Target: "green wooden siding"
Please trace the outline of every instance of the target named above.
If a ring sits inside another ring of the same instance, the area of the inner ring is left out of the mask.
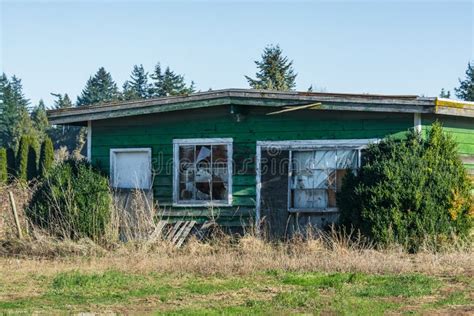
[[[230,106],[222,106],[209,109],[200,109],[126,118],[120,118],[92,122],[92,161],[106,171],[109,171],[109,152],[111,148],[151,147],[154,172],[154,197],[160,208],[165,210],[165,215],[176,218],[187,216],[193,216],[198,219],[205,220],[210,216],[211,211],[203,208],[172,207],[173,173],[172,157],[173,153],[173,138],[209,138],[228,137],[233,138],[234,173],[233,178],[233,207],[222,207],[213,211],[220,221],[230,225],[239,225],[254,216],[256,193],[255,158],[257,140],[268,140],[345,139],[383,138],[389,135],[399,137],[413,126],[413,114],[343,112],[337,111],[314,111],[308,110],[291,112],[278,115],[265,115],[273,110],[260,107],[246,107],[242,122],[236,122],[230,111]]]
[[[474,118],[469,118],[457,117],[439,116],[435,117],[431,115],[426,115],[422,120],[424,134],[427,135],[430,125],[437,120],[441,122],[443,125],[444,130],[451,134],[458,143],[458,149],[462,159],[469,162],[474,161]],[[466,163],[465,165],[474,182],[474,163]]]

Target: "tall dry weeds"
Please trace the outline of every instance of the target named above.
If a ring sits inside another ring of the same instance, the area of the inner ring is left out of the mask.
[[[40,271],[44,273],[67,270],[98,271],[116,269],[130,272],[189,273],[207,275],[251,274],[268,270],[386,273],[419,273],[441,275],[463,275],[474,277],[474,253],[472,246],[464,245],[439,252],[434,252],[428,247],[416,254],[409,254],[400,247],[394,246],[384,249],[376,249],[370,242],[354,231],[346,233],[333,229],[325,233],[306,230],[306,235],[301,235],[284,242],[268,242],[258,236],[254,227],[247,228],[243,237],[237,238],[221,233],[214,234],[212,238],[204,242],[192,237],[181,249],[176,249],[170,242],[163,240],[157,232],[158,214],[155,209],[151,208],[145,195],[137,191],[129,202],[131,204],[116,203],[112,212],[112,223],[108,229],[106,240],[99,245],[88,239],[83,239],[76,241],[54,238],[45,231],[37,228],[31,229],[27,239],[19,240],[11,236],[0,241],[0,272],[5,273],[12,269],[23,271],[27,273]]]

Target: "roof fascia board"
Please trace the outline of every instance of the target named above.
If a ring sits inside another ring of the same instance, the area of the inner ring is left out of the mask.
[[[191,109],[209,107],[230,104],[230,98],[219,98],[217,99],[189,102],[182,102],[178,104],[161,105],[121,109],[110,109],[98,111],[98,107],[89,111],[84,110],[75,112],[64,112],[59,114],[53,113],[49,118],[50,123],[54,125],[59,124],[65,124],[90,120],[97,120],[123,117],[156,113],[168,112],[173,111],[187,109]]]
[[[439,115],[458,116],[465,117],[474,118],[474,108],[470,109],[455,108],[442,106],[438,106],[436,109],[435,113]]]

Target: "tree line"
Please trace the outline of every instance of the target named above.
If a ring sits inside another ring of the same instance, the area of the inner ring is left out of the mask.
[[[15,163],[9,163],[18,169],[23,154],[20,150],[27,151],[21,145],[22,141],[30,143],[37,153],[36,157],[39,157],[40,145],[46,142],[50,139],[54,149],[61,152],[66,156],[70,155],[77,156],[84,155],[86,138],[84,128],[72,126],[50,126],[47,119],[46,106],[41,99],[36,106],[31,106],[30,100],[25,97],[21,80],[14,75],[9,78],[4,72],[0,78],[0,147],[13,153]],[[179,74],[167,67],[163,67],[158,62],[151,72],[147,72],[142,65],[134,65],[129,78],[120,89],[110,74],[104,67],[100,67],[94,75],[90,76],[76,101],[72,101],[68,94],[50,93],[55,97],[54,102],[50,108],[57,109],[63,109],[117,101],[139,100],[159,97],[188,95],[196,92],[194,81],[186,82],[184,75]],[[257,71],[254,77],[245,76],[250,88],[283,91],[295,89],[297,74],[293,66],[293,61],[286,57],[279,45],[270,45],[265,47],[259,60],[254,61]],[[459,79],[459,87],[454,88],[455,95],[462,100],[474,101],[474,63],[468,63],[465,79]],[[451,97],[451,91],[442,89],[440,96],[447,98]],[[0,179],[2,170],[3,151],[0,151]],[[25,173],[16,170],[16,175]],[[313,91],[313,87],[309,86],[308,91]]]

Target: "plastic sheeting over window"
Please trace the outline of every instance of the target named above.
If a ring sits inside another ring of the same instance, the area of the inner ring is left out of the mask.
[[[359,150],[330,149],[332,150],[292,151],[292,175],[290,181],[290,208],[295,209],[299,209],[324,210],[336,207],[336,194],[340,189],[342,180],[347,170],[356,169],[358,165]]]

